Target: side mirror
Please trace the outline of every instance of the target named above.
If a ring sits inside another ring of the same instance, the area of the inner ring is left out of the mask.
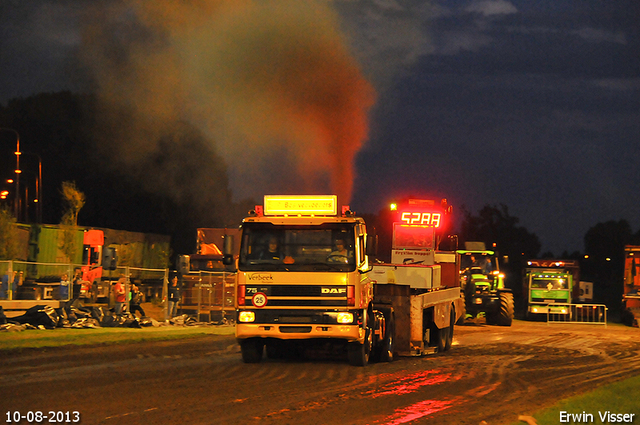
[[[372,257],[377,257],[378,241],[377,235],[367,235],[366,244],[366,255]]]
[[[190,256],[188,255],[180,255],[178,258],[178,263],[177,267],[179,275],[184,275],[189,273],[190,269]]]
[[[233,235],[225,235],[223,241],[223,265],[229,265],[233,263],[233,255],[234,251],[233,246]]]
[[[115,248],[104,247],[103,251],[102,264],[103,269],[110,270],[116,270],[117,266],[117,252]]]

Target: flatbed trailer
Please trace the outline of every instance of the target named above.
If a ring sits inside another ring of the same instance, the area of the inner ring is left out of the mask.
[[[448,288],[421,293],[417,292],[408,285],[387,284],[385,285],[376,285],[374,292],[374,305],[377,310],[383,311],[390,306],[395,314],[394,345],[395,354],[399,356],[419,356],[446,351],[450,348],[453,339],[454,325],[464,313],[464,309],[459,288]]]

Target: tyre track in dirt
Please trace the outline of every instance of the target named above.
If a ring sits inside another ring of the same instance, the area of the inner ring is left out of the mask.
[[[401,358],[392,363],[371,364],[363,368],[349,366],[345,358],[308,358],[264,361],[259,364],[243,364],[237,344],[231,335],[204,339],[71,349],[31,351],[0,357],[0,391],[17,396],[0,401],[1,407],[24,410],[39,408],[64,408],[82,411],[83,423],[124,424],[147,424],[182,423],[187,417],[189,423],[296,424],[399,424],[403,423],[458,424],[477,424],[484,420],[491,424],[515,421],[519,414],[530,414],[561,399],[628,376],[640,374],[640,334],[637,329],[549,327],[544,324],[517,322],[509,329],[474,324],[457,328],[451,352],[420,358]],[[47,406],[42,405],[44,392]]]

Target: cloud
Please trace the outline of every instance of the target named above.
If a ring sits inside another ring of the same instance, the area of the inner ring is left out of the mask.
[[[640,78],[607,78],[603,79],[595,80],[591,83],[598,87],[605,88],[613,91],[628,92],[636,91],[640,91]]]
[[[606,42],[610,43],[623,44],[623,45],[627,43],[627,38],[623,32],[619,31],[614,32],[596,28],[588,27],[584,27],[571,33],[578,35],[583,39],[587,41],[601,43]]]
[[[504,15],[517,13],[517,9],[514,5],[507,1],[503,0],[482,0],[474,2],[464,9],[466,12],[477,13],[487,16]]]

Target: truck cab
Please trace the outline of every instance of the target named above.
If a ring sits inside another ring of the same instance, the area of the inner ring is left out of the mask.
[[[237,261],[236,307],[237,311],[236,337],[240,344],[244,362],[258,362],[266,345],[267,357],[280,357],[285,350],[288,341],[305,340],[332,340],[350,344],[356,362],[368,362],[369,347],[367,342],[373,337],[371,328],[372,318],[373,281],[369,277],[370,267],[367,230],[363,219],[355,216],[346,208],[337,216],[337,197],[331,196],[265,196],[265,207],[259,206],[241,224],[240,252]]]
[[[579,265],[577,261],[571,260],[551,259],[553,260],[529,260],[524,274],[523,289],[527,299],[527,307],[526,314],[531,319],[537,315],[548,314],[570,315],[569,305],[578,300],[579,282]]]

